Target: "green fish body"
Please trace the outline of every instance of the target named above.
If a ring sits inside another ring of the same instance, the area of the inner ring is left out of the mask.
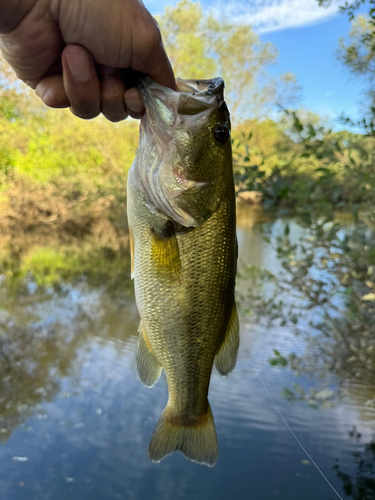
[[[149,387],[155,384],[164,368],[168,385],[169,399],[150,442],[149,453],[152,460],[159,461],[171,452],[179,450],[192,460],[212,466],[218,458],[218,446],[214,421],[207,397],[213,362],[221,375],[227,375],[235,366],[239,343],[239,325],[234,295],[237,259],[235,196],[233,179],[229,113],[223,98],[223,80],[216,79],[209,81],[179,81],[179,93],[150,82],[142,82],[140,91],[147,112],[141,123],[140,146],[128,176],[128,212],[132,257],[132,275],[134,279],[137,306],[141,317],[137,355],[137,369],[142,382]]]

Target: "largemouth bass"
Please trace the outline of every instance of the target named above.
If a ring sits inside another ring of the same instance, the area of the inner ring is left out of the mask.
[[[191,460],[213,466],[218,458],[218,446],[214,421],[207,397],[213,363],[221,375],[226,376],[235,367],[239,343],[239,325],[234,295],[237,259],[235,200],[230,133],[230,116],[224,100],[224,83],[221,78],[211,80],[178,80],[179,92],[160,86],[148,79],[141,81],[138,87],[147,112],[141,121],[139,149],[128,176],[128,214],[132,259],[132,276],[134,280],[136,300],[141,319],[136,361],[140,379],[148,387],[154,386],[164,368],[168,385],[169,399],[155,430],[149,446],[149,457],[157,462],[170,453],[179,450]]]

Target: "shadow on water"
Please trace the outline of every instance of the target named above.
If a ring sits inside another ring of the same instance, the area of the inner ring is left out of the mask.
[[[241,350],[236,370],[224,380],[214,370],[209,394],[220,443],[220,462],[212,469],[196,465],[176,454],[155,465],[147,457],[147,444],[168,397],[164,378],[151,390],[144,388],[137,377],[134,362],[138,321],[130,273],[126,242],[83,239],[64,243],[48,238],[12,240],[0,245],[0,441],[0,499],[6,499],[96,499],[237,499],[327,500],[337,497],[285,426],[260,381],[260,376],[281,413],[328,479],[343,497],[363,500],[374,499],[374,361],[372,348],[374,344],[372,284],[372,232],[347,218],[307,225],[297,218],[265,213],[260,207],[247,207],[238,212],[238,236],[240,249],[238,295],[242,311],[241,328]]]
[[[334,467],[337,476],[342,482],[344,491],[346,496],[355,500],[373,500],[375,497],[375,438],[374,438],[363,446],[361,440],[361,435],[354,426],[352,431],[350,431],[349,436],[358,443],[359,447],[358,451],[353,452],[352,454],[356,469],[354,474],[348,474],[345,470],[341,468],[339,459],[337,463]]]

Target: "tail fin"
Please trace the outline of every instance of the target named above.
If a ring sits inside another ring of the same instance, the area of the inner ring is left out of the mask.
[[[173,412],[168,406],[163,411],[149,445],[148,453],[152,461],[157,462],[161,461],[165,456],[175,451],[181,451],[188,458],[193,461],[213,467],[218,459],[219,452],[215,426],[213,417],[209,403],[207,401],[207,410],[206,414],[202,415],[198,421],[192,425],[187,425],[183,423],[182,419],[174,417]]]

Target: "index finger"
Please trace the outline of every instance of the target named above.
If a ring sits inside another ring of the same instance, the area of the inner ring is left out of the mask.
[[[148,75],[156,82],[177,91],[176,81],[171,64],[164,47],[160,30],[156,21],[145,8],[144,19],[140,26],[134,26],[133,29],[134,52],[132,56],[131,67],[134,70]]]

